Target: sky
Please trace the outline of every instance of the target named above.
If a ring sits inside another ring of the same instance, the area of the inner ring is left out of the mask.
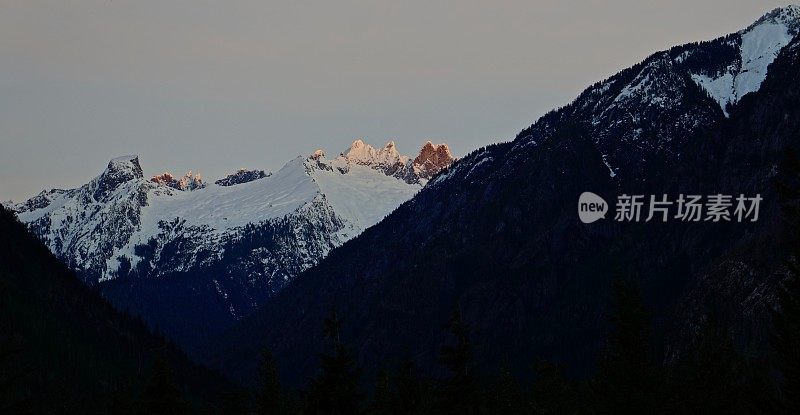
[[[100,174],[111,157],[138,153],[146,176],[169,170],[177,175],[193,169],[212,181],[242,167],[276,171],[289,159],[322,148],[330,155],[345,150],[356,137],[379,147],[394,139],[400,152],[414,156],[425,141],[446,142],[457,156],[490,143],[509,140],[547,111],[568,103],[586,87],[673,45],[713,38],[745,28],[763,14],[790,1],[732,0],[631,0],[423,1],[115,0],[0,0],[0,200],[22,201],[46,188],[73,188]]]

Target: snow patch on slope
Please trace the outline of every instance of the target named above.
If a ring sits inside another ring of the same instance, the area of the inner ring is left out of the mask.
[[[749,93],[758,91],[761,85],[766,78],[769,66],[797,32],[798,8],[790,6],[773,12],[749,28],[739,33],[741,41],[739,62],[735,62],[721,74],[715,77],[702,74],[691,74],[693,81],[708,92],[719,104],[727,117],[727,106],[738,103],[742,97]]]
[[[719,104],[726,116],[728,115],[726,108],[729,103],[735,103],[737,94],[735,88],[735,76],[727,71],[724,75],[714,78],[705,75],[697,74],[692,74],[691,77],[696,84],[706,90],[711,96]]]
[[[327,201],[338,215],[354,226],[354,231],[359,232],[377,223],[404,202],[412,198],[422,186],[418,185],[410,185],[389,175],[378,174],[368,166],[358,165],[351,165],[349,171],[343,175],[338,169],[328,170],[316,170],[313,174],[314,180],[319,186]]]
[[[607,159],[609,155],[602,155],[602,160],[606,167],[608,168],[609,172],[609,177],[614,178],[615,178],[617,174],[616,173],[610,164]]]
[[[757,91],[762,83],[766,78],[768,66],[772,63],[779,53],[792,39],[785,24],[763,24],[742,35],[741,57],[742,61],[742,67],[735,81],[734,88],[736,92],[735,98],[737,102],[746,94]]]

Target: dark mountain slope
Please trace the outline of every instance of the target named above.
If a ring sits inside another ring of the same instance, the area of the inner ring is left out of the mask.
[[[96,293],[88,288],[20,224],[10,212],[0,206],[0,384],[0,410],[43,413],[105,413],[134,403],[139,397],[156,358],[166,357],[181,392],[197,408],[210,405],[222,394],[232,390],[230,384],[212,371],[195,366],[178,350],[150,332],[142,322],[119,313]]]
[[[789,176],[785,167],[787,154],[798,154],[800,147],[800,37],[795,37],[769,69],[769,74],[758,93],[746,95],[731,111],[731,117],[693,147],[692,156],[685,164],[687,168],[679,169],[672,188],[685,192],[693,187],[709,193],[714,191],[751,194],[761,193],[764,198],[759,224],[748,227],[712,228],[701,246],[712,247],[723,241],[731,246],[694,279],[678,301],[677,322],[696,322],[702,309],[710,305],[723,313],[739,335],[740,346],[752,354],[765,349],[770,325],[769,312],[775,300],[775,286],[786,274],[784,262],[790,253],[785,244],[789,238],[775,188],[778,183],[796,183],[798,178]],[[683,324],[673,328],[684,331],[672,334],[680,351],[680,343],[691,339],[687,332],[693,325]],[[687,237],[699,238],[699,232]]]
[[[458,304],[472,332],[476,362],[483,370],[509,364],[524,373],[536,357],[566,363],[573,373],[587,375],[605,338],[610,281],[615,271],[638,275],[659,332],[668,333],[658,341],[669,357],[679,353],[699,319],[709,309],[725,311],[740,344],[763,351],[766,310],[782,259],[779,210],[773,186],[785,148],[799,139],[798,83],[798,48],[796,39],[776,58],[759,92],[748,94],[735,105],[728,105],[729,119],[717,103],[689,78],[700,66],[707,74],[728,63],[726,50],[740,41],[736,34],[713,42],[684,46],[656,54],[632,68],[588,89],[573,104],[545,116],[511,142],[490,146],[470,154],[433,180],[425,189],[383,221],[335,251],[318,266],[303,274],[269,305],[224,338],[213,360],[221,369],[248,380],[258,352],[265,344],[272,349],[286,379],[300,385],[316,371],[316,357],[322,349],[322,320],[333,305],[345,319],[341,336],[355,349],[360,361],[369,370],[409,352],[426,372],[437,371],[437,353],[443,339],[442,326]],[[604,196],[612,204],[620,194],[679,194],[762,194],[761,219],[755,223],[617,223],[609,219],[585,226],[578,221],[576,207],[579,193],[589,190]],[[678,59],[689,51],[698,59]]]

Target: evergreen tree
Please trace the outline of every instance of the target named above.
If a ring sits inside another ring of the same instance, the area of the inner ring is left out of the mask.
[[[395,376],[395,381],[396,389],[394,407],[397,415],[409,415],[419,413],[422,405],[422,396],[421,398],[422,386],[420,380],[417,375],[415,367],[413,362],[410,358],[406,358],[401,365]]]
[[[11,329],[0,321],[0,350],[0,410],[8,410],[7,405],[10,400],[8,391],[14,387],[16,376],[9,375],[8,372],[9,363],[16,352],[11,345],[10,333]],[[6,313],[9,311],[5,309],[5,281],[0,280],[0,313]]]
[[[235,415],[239,414],[243,415],[252,413],[248,404],[248,397],[246,393],[236,391],[234,392],[230,392],[224,393],[220,396],[217,413],[228,415]]]
[[[783,406],[788,413],[800,412],[800,265],[800,240],[798,236],[800,231],[800,162],[794,151],[788,151],[782,171],[782,180],[778,182],[777,189],[781,202],[785,225],[785,230],[789,240],[791,259],[788,263],[789,274],[778,290],[778,306],[773,315],[774,331],[772,343],[781,377],[780,387]]]
[[[526,414],[530,412],[530,406],[524,397],[521,388],[508,367],[505,366],[501,369],[499,378],[491,397],[491,412],[513,415],[514,414]]]
[[[778,402],[773,375],[768,371],[769,365],[765,358],[764,360],[752,362],[746,360],[744,370],[744,384],[740,389],[746,392],[740,395],[740,398],[745,398],[741,406],[748,414],[771,413],[779,413],[781,408]]]
[[[130,383],[116,385],[109,394],[107,398],[108,403],[104,413],[117,415],[130,414],[134,414],[135,403],[130,393],[131,387]]]
[[[24,350],[16,336],[14,328],[10,321],[0,318],[0,413],[34,413],[38,411],[44,411],[38,405],[40,400],[30,393],[30,381],[34,371],[25,364],[22,359]],[[5,316],[13,315],[14,309],[7,307],[8,297],[7,284],[0,268],[0,317]],[[6,213],[0,205],[0,214]]]
[[[607,345],[600,360],[597,374],[592,386],[598,413],[654,413],[659,409],[661,403],[658,395],[661,385],[661,377],[657,365],[650,359],[651,343],[649,323],[649,315],[643,305],[637,287],[630,281],[617,276],[613,282],[614,298],[611,320],[612,328],[607,341]]]
[[[389,415],[394,413],[392,395],[392,391],[390,387],[390,380],[387,370],[381,369],[378,373],[376,379],[373,402],[370,409],[370,414],[381,415]]]
[[[23,388],[22,381],[28,375],[28,371],[21,370],[17,366],[16,357],[20,354],[21,350],[15,346],[13,342],[4,335],[0,336],[0,413],[5,413],[24,412],[23,409],[28,407],[30,403],[28,399],[21,399],[16,396],[18,389]],[[0,308],[0,312],[5,311]]]
[[[748,406],[746,398],[752,391],[746,390],[745,361],[735,350],[728,330],[718,324],[717,319],[710,315],[706,319],[702,326],[698,337],[689,353],[675,368],[671,377],[671,398],[669,404],[672,413],[745,413]]]
[[[541,361],[535,365],[536,375],[536,379],[533,385],[533,394],[532,405],[534,413],[543,415],[576,413],[579,406],[576,400],[576,394],[572,386],[564,377],[560,368],[553,364]]]
[[[441,355],[442,362],[451,375],[443,382],[440,403],[442,413],[463,414],[472,414],[480,412],[480,400],[477,396],[477,391],[476,383],[470,368],[471,355],[469,337],[467,328],[463,321],[460,310],[456,308],[455,312],[446,325],[446,329],[455,339],[455,345],[443,345]]]
[[[144,414],[150,414],[154,415],[158,414],[171,415],[188,413],[188,407],[172,378],[172,374],[166,358],[163,355],[155,360],[151,373],[151,376],[144,389],[140,404],[140,412]]]
[[[256,397],[256,413],[260,415],[268,415],[285,413],[286,408],[284,404],[284,399],[283,392],[278,377],[277,367],[270,349],[265,348],[262,354],[258,370],[258,375]]]
[[[781,286],[778,298],[779,309],[774,314],[773,320],[774,324],[774,334],[772,343],[781,377],[780,387],[783,404],[788,413],[795,413],[800,411],[800,269],[792,263],[790,276]]]
[[[307,398],[307,413],[312,414],[347,415],[360,413],[360,402],[361,396],[358,389],[358,382],[360,371],[351,355],[342,342],[340,333],[341,321],[334,309],[324,323],[324,333],[331,345],[331,353],[321,355],[321,374],[313,380]]]

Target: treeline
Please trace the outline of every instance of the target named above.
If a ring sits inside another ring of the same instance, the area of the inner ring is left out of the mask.
[[[655,357],[652,331],[647,310],[643,305],[635,281],[621,277],[615,278],[610,332],[593,378],[579,381],[568,379],[558,366],[542,361],[531,361],[532,382],[520,382],[511,373],[510,367],[501,368],[491,377],[473,371],[469,330],[457,308],[443,328],[451,338],[439,351],[441,365],[446,375],[440,378],[423,377],[409,357],[395,367],[382,370],[372,379],[364,378],[356,360],[340,334],[341,318],[334,310],[325,321],[323,334],[329,343],[329,351],[320,356],[320,371],[302,392],[283,388],[274,358],[268,349],[262,354],[256,383],[250,393],[229,392],[211,406],[191,405],[174,379],[170,365],[166,359],[157,359],[149,370],[149,379],[140,392],[121,391],[113,396],[97,397],[108,402],[106,413],[139,414],[224,413],[229,414],[549,414],[686,413],[795,413],[800,407],[800,280],[800,268],[792,265],[792,275],[780,290],[779,309],[774,315],[775,328],[772,343],[777,364],[773,367],[743,357],[734,348],[730,332],[711,314],[698,329],[691,352],[671,364],[664,364]],[[5,410],[37,413],[35,402],[14,402],[3,399]],[[12,389],[27,374],[0,378],[0,397]],[[5,347],[0,354],[0,365],[16,351]]]
[[[457,309],[444,327],[452,341],[440,347],[440,362],[447,375],[440,378],[423,377],[409,358],[395,368],[379,370],[375,379],[365,379],[354,357],[340,335],[341,318],[333,310],[326,320],[324,334],[329,344],[329,351],[320,357],[320,371],[304,391],[290,391],[282,388],[273,355],[266,349],[262,355],[256,384],[251,394],[238,396],[227,410],[231,412],[265,414],[613,414],[626,413],[668,414],[685,413],[795,413],[800,405],[800,269],[796,267],[792,276],[780,291],[780,310],[774,314],[775,330],[772,341],[777,364],[773,367],[762,361],[754,361],[744,357],[734,348],[731,332],[711,313],[697,330],[691,351],[673,363],[665,364],[656,357],[649,315],[642,302],[635,281],[620,277],[615,279],[610,331],[606,346],[600,355],[595,375],[586,380],[571,380],[564,376],[560,367],[543,361],[531,361],[532,382],[519,382],[508,368],[500,368],[492,377],[473,372],[469,330]]]

